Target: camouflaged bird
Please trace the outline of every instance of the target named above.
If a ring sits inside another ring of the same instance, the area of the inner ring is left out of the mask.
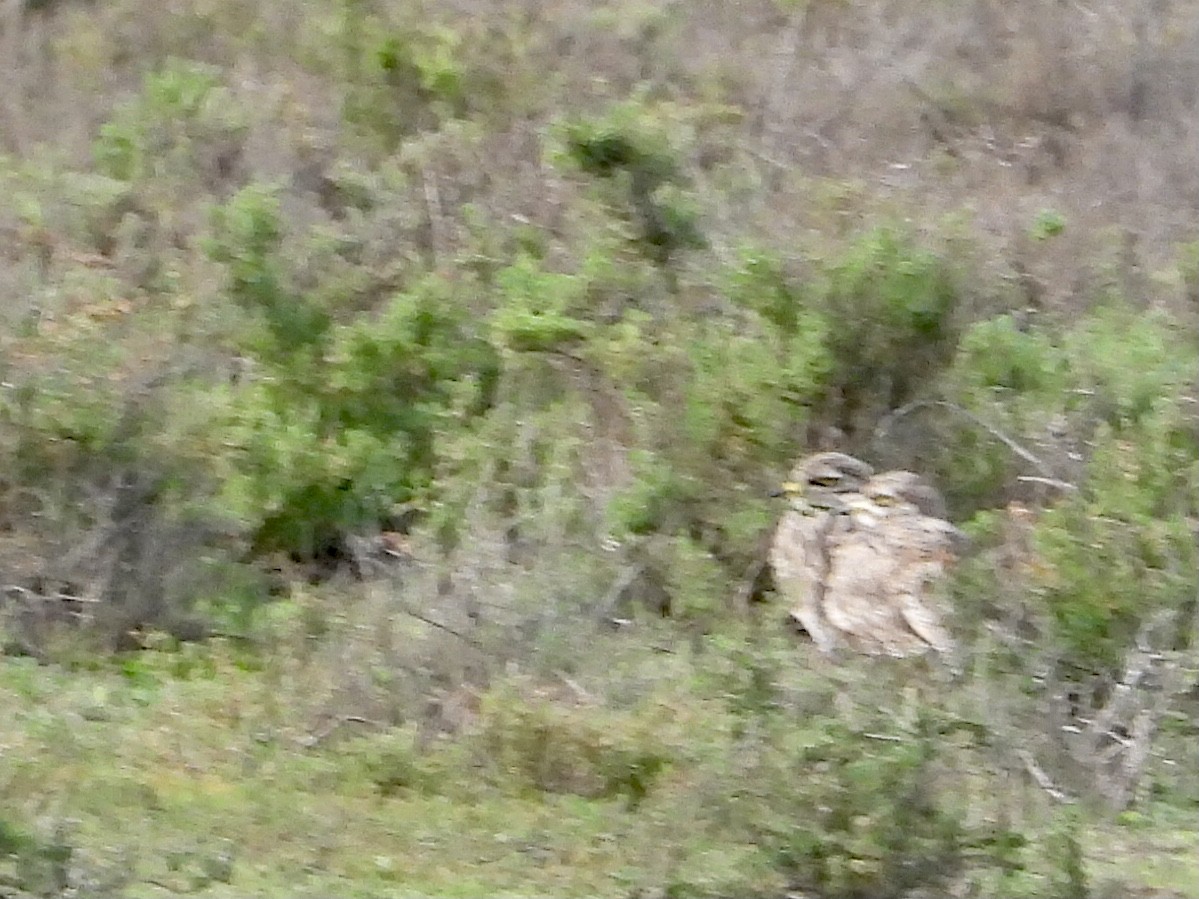
[[[790,615],[825,653],[844,647],[867,654],[903,657],[930,651],[950,652],[954,642],[942,623],[940,583],[964,542],[964,535],[944,519],[944,504],[938,493],[913,472],[895,471],[875,475],[870,465],[842,453],[820,453],[800,460],[780,492],[791,504],[779,523],[769,557],[778,589],[791,604]]]

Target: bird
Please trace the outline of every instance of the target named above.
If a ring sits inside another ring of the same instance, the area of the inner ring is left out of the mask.
[[[860,490],[875,472],[870,465],[849,455],[837,452],[821,452],[801,460],[795,465],[788,478],[774,494],[787,498],[790,507],[780,520],[771,543],[769,560],[777,586],[791,602],[790,617],[803,628],[822,652],[832,652],[841,642],[824,613],[825,592],[830,566],[829,541],[832,531],[847,510],[846,498],[860,495]]]
[[[843,648],[865,654],[904,657],[931,652],[946,654],[953,650],[953,638],[943,623],[940,587],[951,564],[966,546],[966,537],[945,518],[945,504],[939,493],[918,474],[908,471],[890,471],[876,474],[870,465],[848,454],[823,452],[799,460],[778,492],[790,502],[776,529],[769,553],[776,586],[791,605],[789,617],[807,633],[820,651],[829,654]]]

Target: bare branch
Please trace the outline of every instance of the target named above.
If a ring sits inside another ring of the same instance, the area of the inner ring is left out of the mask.
[[[1038,484],[1055,488],[1067,492],[1075,492],[1078,490],[1077,486],[1071,483],[1054,478],[1041,477],[1037,476],[1018,476],[1017,481],[1024,483],[1029,483]]]
[[[344,715],[336,718],[324,727],[317,731],[297,741],[301,747],[310,749],[315,748],[326,741],[345,725],[350,724],[359,724],[380,730],[385,727],[382,723],[357,715]]]
[[[920,410],[930,408],[945,408],[960,415],[995,438],[1020,458],[1032,465],[1041,475],[1040,482],[1065,490],[1078,490],[1075,485],[1057,479],[1048,465],[1013,439],[962,406],[943,400],[916,400],[897,409],[885,417],[875,429],[874,437],[876,441],[885,438],[893,424],[900,419]]]
[[[430,618],[415,610],[403,605],[399,611],[421,622],[450,635],[477,649],[482,649],[480,643],[471,637],[441,622]]]
[[[603,598],[597,606],[597,620],[601,623],[611,623],[614,619],[615,612],[625,591],[641,576],[645,569],[644,563],[632,563],[623,567],[620,571]]]
[[[1049,776],[1038,764],[1029,751],[1025,750],[1017,750],[1017,755],[1023,763],[1026,770],[1033,779],[1051,798],[1062,804],[1070,804],[1074,802],[1073,798],[1057,787]]]

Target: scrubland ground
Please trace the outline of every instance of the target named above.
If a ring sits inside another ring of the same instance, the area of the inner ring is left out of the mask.
[[[812,0],[808,2],[536,2],[7,0],[0,72],[0,896],[397,895],[1199,897],[1199,229],[1199,10],[1189,3]],[[798,455],[831,447],[929,476],[975,544],[947,587],[958,651],[944,662],[824,658],[785,626],[763,548],[779,511],[767,494]]]

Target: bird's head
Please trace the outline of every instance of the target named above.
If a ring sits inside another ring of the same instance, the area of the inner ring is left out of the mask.
[[[903,470],[886,472],[870,478],[861,490],[872,504],[881,509],[914,512],[933,518],[943,518],[947,515],[944,501],[936,490],[915,473]]]
[[[874,471],[869,465],[853,457],[841,453],[826,452],[807,457],[796,464],[789,477],[772,495],[786,497],[794,510],[809,514],[823,510],[844,511],[843,497],[859,490]]]

